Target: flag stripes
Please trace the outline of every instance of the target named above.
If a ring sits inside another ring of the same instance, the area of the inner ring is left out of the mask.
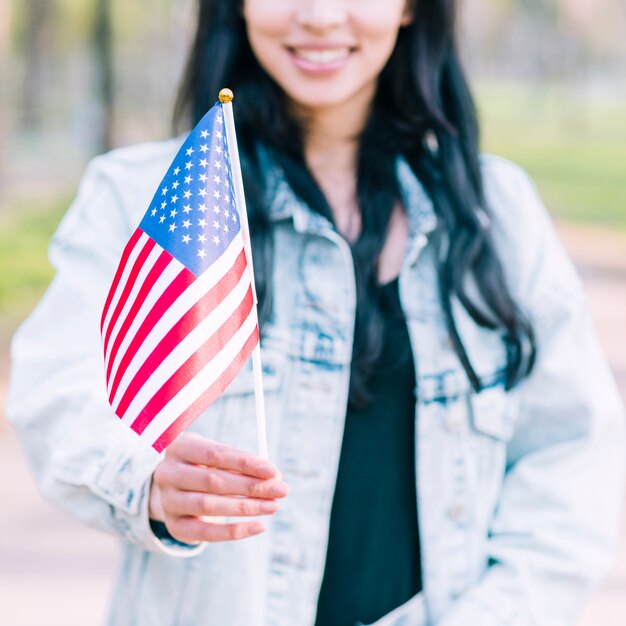
[[[202,411],[219,397],[233,380],[259,342],[259,335],[258,326],[254,325],[250,334],[238,353],[234,355],[230,363],[218,379],[207,387],[194,403],[185,410],[163,433],[154,443],[153,447],[159,452],[163,450],[175,439],[177,435],[190,425],[202,412]],[[245,336],[242,332],[240,336]]]
[[[192,305],[190,309],[166,332],[150,354],[145,355],[141,349],[137,362],[142,364],[126,388],[119,402],[113,400],[112,405],[117,415],[127,422],[132,421],[132,417],[136,412],[134,407],[141,406],[156,389],[159,381],[168,377],[168,374],[178,369],[180,365],[228,320],[228,316],[234,314],[238,305],[244,297],[245,291],[250,283],[249,276],[241,271],[238,276],[229,274],[211,291]]]
[[[213,378],[217,379],[230,363],[227,351],[223,351],[224,346],[228,346],[236,333],[245,334],[247,329],[245,324],[241,327],[240,322],[248,318],[252,310],[253,300],[249,282],[244,298],[232,315],[227,317],[218,331],[214,333],[175,370],[169,378],[154,394],[150,393],[151,397],[132,423],[132,429],[141,434],[147,426],[153,415],[157,415],[157,420],[162,412],[167,406],[169,412],[180,410],[176,406],[175,397],[187,386],[198,386],[200,382],[193,379],[204,371],[203,377]],[[129,422],[125,417],[124,421]]]
[[[109,400],[117,416],[154,445],[163,434],[162,443],[180,432],[174,424],[189,424],[208,405],[203,403],[207,398],[219,395],[231,381],[258,341],[256,313],[241,234],[237,235],[209,272],[196,277],[138,228],[126,248],[103,312],[102,323]]]
[[[108,354],[108,347],[112,331],[117,323],[128,300],[128,297],[135,286],[135,282],[146,260],[156,245],[155,241],[142,234],[137,243],[129,255],[127,265],[121,277],[120,283],[117,287],[122,289],[118,300],[113,299],[111,304],[115,304],[111,317],[106,319],[103,326],[105,355]]]

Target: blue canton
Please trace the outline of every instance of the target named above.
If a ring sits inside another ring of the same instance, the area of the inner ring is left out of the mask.
[[[222,106],[217,103],[192,131],[173,161],[139,226],[148,235],[197,276],[207,270],[228,247],[241,228],[235,198]]]

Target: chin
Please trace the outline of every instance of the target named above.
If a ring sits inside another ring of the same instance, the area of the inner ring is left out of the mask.
[[[339,107],[349,102],[357,93],[345,90],[345,85],[338,89],[321,81],[317,85],[304,89],[293,89],[293,85],[288,89],[283,89],[287,97],[298,106],[307,109],[325,109]]]

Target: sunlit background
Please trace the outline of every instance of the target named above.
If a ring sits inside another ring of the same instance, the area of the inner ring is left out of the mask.
[[[0,503],[0,623],[9,626],[88,626],[102,623],[118,556],[115,540],[81,527],[41,501],[9,427],[2,419],[9,364],[8,347],[13,329],[36,303],[52,274],[46,258],[47,241],[76,191],[81,174],[92,156],[113,147],[169,137],[172,102],[191,29],[193,13],[191,0],[20,0],[0,0]],[[483,149],[515,160],[532,175],[585,282],[598,330],[621,388],[626,398],[626,36],[626,5],[623,0],[470,0],[462,3],[463,55],[475,89],[483,127]],[[626,613],[626,547],[623,543],[612,575],[590,604],[579,626],[623,626]]]

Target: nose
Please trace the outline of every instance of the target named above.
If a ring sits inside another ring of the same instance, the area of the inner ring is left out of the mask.
[[[341,24],[345,22],[347,17],[346,0],[300,0],[297,15],[298,23],[302,26],[315,30],[324,30]]]

